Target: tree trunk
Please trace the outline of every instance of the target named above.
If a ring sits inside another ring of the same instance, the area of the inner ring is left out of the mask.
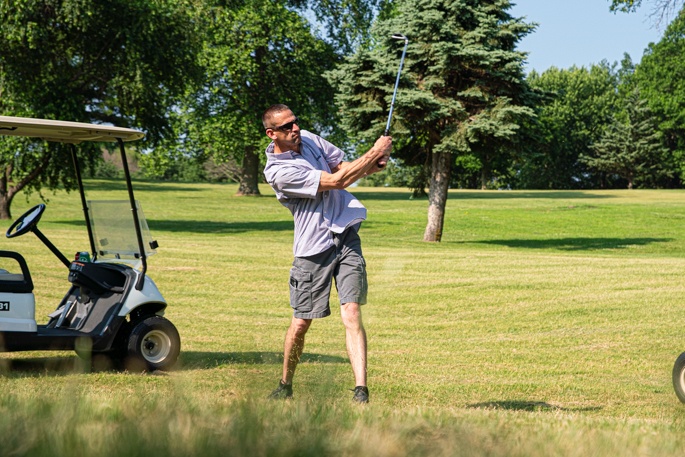
[[[11,213],[10,208],[13,197],[15,193],[9,184],[10,178],[9,178],[12,172],[12,165],[7,165],[0,176],[0,220],[6,220],[11,219]]]
[[[11,219],[11,213],[10,208],[12,197],[5,193],[6,194],[0,194],[0,220],[6,220]]]
[[[241,170],[240,183],[237,195],[245,196],[252,195],[250,196],[260,195],[258,185],[259,163],[259,158],[252,147],[248,147],[245,151]]]
[[[487,190],[487,185],[490,173],[489,172],[489,168],[488,164],[489,162],[489,158],[487,153],[483,153],[481,157],[481,174],[480,178],[481,184],[481,190]]]
[[[448,152],[435,153],[435,151],[432,156],[431,171],[431,177],[429,195],[428,222],[424,234],[423,241],[440,242],[442,237],[444,221],[444,217],[448,193],[452,162],[452,154]]]
[[[10,208],[14,196],[40,175],[47,165],[50,159],[50,154],[46,153],[42,159],[40,164],[20,180],[16,182],[14,186],[10,186],[13,169],[12,165],[6,165],[0,177],[0,220],[11,219],[11,212]]]

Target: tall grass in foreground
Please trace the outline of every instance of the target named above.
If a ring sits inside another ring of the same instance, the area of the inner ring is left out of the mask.
[[[72,352],[0,354],[0,455],[486,455],[490,456],[605,455],[676,455],[685,452],[685,406],[678,402],[671,387],[670,370],[677,355],[684,350],[682,301],[685,264],[685,191],[532,192],[488,192],[452,191],[442,244],[421,243],[427,202],[409,199],[409,192],[392,189],[354,189],[370,211],[361,233],[371,281],[369,303],[363,311],[369,338],[369,378],[372,404],[359,408],[351,404],[352,373],[346,358],[343,327],[336,315],[313,324],[295,383],[295,401],[281,403],[264,400],[280,376],[282,341],[290,317],[286,281],[291,260],[292,219],[270,193],[260,198],[234,198],[236,186],[138,183],[137,190],[151,229],[160,244],[159,254],[151,258],[149,272],[170,304],[166,315],[180,330],[183,353],[177,370],[163,376],[114,372],[78,359]],[[34,275],[39,323],[67,290],[67,270],[31,235],[2,242],[1,248],[23,252]],[[88,248],[77,195],[59,193],[51,197],[39,228],[66,254]],[[122,189],[107,181],[91,181],[90,199],[126,198]],[[17,215],[36,202],[17,202],[13,211]]]
[[[142,389],[106,397],[82,394],[72,388],[64,390],[62,398],[40,395],[21,400],[9,395],[0,396],[0,432],[3,436],[2,455],[61,456],[227,456],[258,456],[267,455],[290,456],[405,456],[474,456],[536,456],[561,455],[576,456],[637,455],[681,455],[685,448],[682,437],[681,418],[671,426],[647,422],[592,418],[534,405],[519,411],[488,409],[462,410],[443,408],[397,410],[382,406],[356,408],[348,403],[317,401],[276,403],[242,398],[211,404],[184,388],[180,392],[159,388],[152,392]]]

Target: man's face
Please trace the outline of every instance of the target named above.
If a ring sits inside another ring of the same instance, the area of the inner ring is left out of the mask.
[[[274,114],[271,119],[270,126],[266,131],[267,135],[281,146],[281,148],[295,149],[301,143],[300,130],[297,117],[290,111],[284,111]]]

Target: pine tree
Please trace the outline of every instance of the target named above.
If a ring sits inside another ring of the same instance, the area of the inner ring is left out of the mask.
[[[663,157],[667,152],[662,142],[662,136],[657,127],[657,122],[648,106],[647,101],[640,98],[638,91],[634,91],[626,101],[626,109],[625,120],[615,117],[601,138],[592,146],[595,156],[583,156],[582,160],[589,166],[598,170],[616,174],[628,181],[627,188],[632,189],[637,182],[655,182],[662,176],[667,175],[671,172],[664,167]]]
[[[395,11],[374,25],[372,46],[360,50],[329,77],[338,89],[337,101],[347,132],[353,132],[362,150],[384,131],[402,46],[390,37],[394,33],[402,33],[410,39],[405,65],[396,101],[391,132],[394,138],[394,155],[408,165],[424,165],[430,170],[428,223],[424,235],[424,241],[441,241],[445,208],[456,156],[470,156],[480,162],[484,182],[488,180],[488,174],[506,151],[505,145],[513,139],[522,120],[533,115],[532,104],[535,96],[524,80],[523,67],[525,54],[515,49],[517,42],[535,27],[509,15],[510,4],[509,0],[405,0],[397,2]]]

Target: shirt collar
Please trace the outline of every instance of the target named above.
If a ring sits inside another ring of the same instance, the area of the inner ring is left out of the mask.
[[[273,141],[267,146],[267,147],[265,152],[277,158],[281,158],[285,159],[289,158],[293,158],[297,156],[301,156],[301,154],[293,150],[286,151],[278,154],[274,153],[275,145]],[[303,147],[301,142],[301,148]]]

